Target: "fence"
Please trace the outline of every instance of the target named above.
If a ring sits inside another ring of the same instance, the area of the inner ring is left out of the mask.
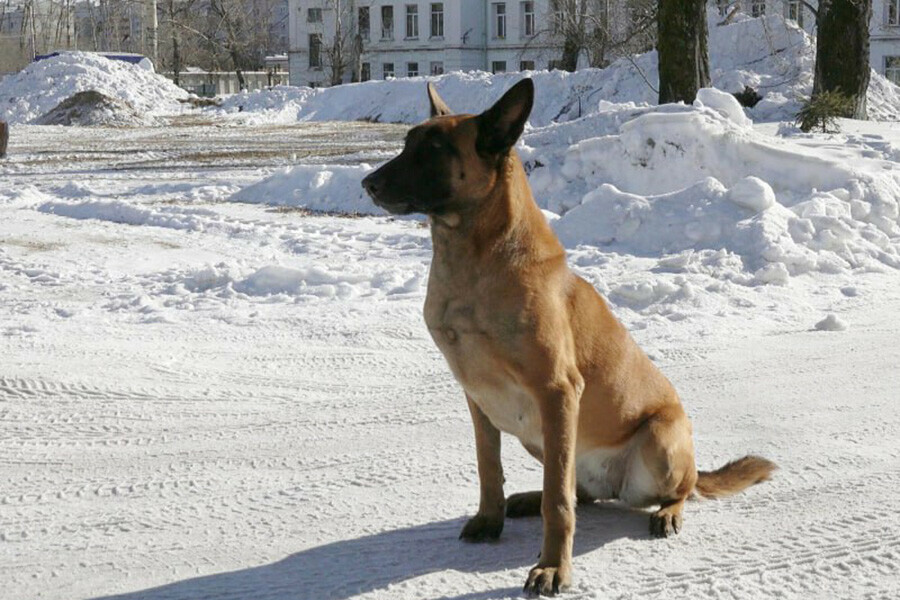
[[[240,91],[239,81],[236,73],[232,71],[203,71],[192,70],[179,73],[179,86],[201,97],[209,97],[236,93]],[[287,72],[273,69],[265,71],[243,71],[243,75],[246,89],[252,91],[276,85],[289,85],[289,77]],[[170,72],[161,74],[173,80],[175,75]]]

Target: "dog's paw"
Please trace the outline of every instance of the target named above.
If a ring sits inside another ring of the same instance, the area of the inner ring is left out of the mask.
[[[679,533],[682,528],[682,515],[680,511],[672,511],[664,508],[651,515],[649,527],[651,536],[655,537],[664,538],[672,536]]]
[[[479,514],[477,514],[469,520],[463,528],[458,539],[474,543],[495,541],[499,538],[504,526],[504,520],[502,514],[498,517],[491,517]]]
[[[545,596],[553,596],[569,587],[571,582],[571,571],[570,567],[554,567],[538,565],[531,569],[525,584],[523,590],[527,595],[532,596],[542,595]]]
[[[506,501],[506,516],[510,518],[516,518],[536,516],[541,516],[541,511],[542,491],[528,492],[513,494],[508,497]]]

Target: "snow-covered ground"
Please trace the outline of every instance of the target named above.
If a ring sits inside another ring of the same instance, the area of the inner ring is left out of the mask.
[[[392,219],[373,207],[358,185],[365,172],[399,151],[407,125],[425,117],[424,79],[375,82],[326,90],[283,88],[232,97],[219,109],[189,109],[183,93],[158,77],[95,57],[61,56],[0,82],[0,117],[12,120],[9,160],[0,161],[0,598],[248,599],[485,599],[515,597],[539,549],[540,520],[508,521],[501,543],[470,547],[456,537],[478,500],[474,445],[465,402],[421,320],[432,243],[423,219]],[[753,451],[780,463],[776,479],[729,500],[691,502],[682,535],[664,541],[649,539],[647,514],[606,503],[579,508],[573,598],[900,598],[900,539],[893,507],[900,481],[900,370],[900,123],[842,121],[840,134],[802,134],[787,121],[811,83],[812,41],[780,19],[744,19],[710,34],[715,89],[702,90],[694,106],[652,106],[653,52],[599,71],[536,73],[536,110],[519,146],[537,199],[568,249],[571,265],[607,297],[614,311],[675,384],[694,423],[698,463],[704,469]],[[74,92],[92,88],[147,115],[131,128],[28,126]],[[476,74],[445,75],[435,83],[452,108],[483,110],[517,77]],[[508,493],[540,487],[542,468],[510,439],[504,446]],[[900,116],[899,89],[876,76],[868,99],[876,117]],[[748,84],[767,92],[758,108],[744,111],[727,92]]]
[[[461,395],[420,319],[431,243],[420,221],[309,215],[296,209],[228,201],[281,164],[328,160],[335,164],[375,163],[399,147],[404,127],[345,123],[266,127],[216,127],[191,122],[162,129],[14,127],[10,160],[0,164],[0,574],[2,598],[369,598],[515,598],[539,548],[540,520],[508,521],[501,543],[474,547],[457,541],[457,533],[478,502],[472,428]],[[895,598],[900,591],[900,540],[892,507],[900,481],[898,390],[900,278],[894,268],[791,275],[784,285],[739,285],[706,272],[665,273],[655,258],[581,245],[571,249],[572,264],[609,295],[613,307],[678,388],[694,422],[698,463],[707,468],[752,450],[781,464],[776,479],[733,499],[691,503],[682,535],[665,541],[649,539],[646,514],[605,504],[579,508],[573,598]],[[900,143],[900,129],[892,125],[847,123],[844,135],[828,137],[823,145],[857,156]],[[539,487],[540,466],[509,439],[504,448],[509,493]],[[655,294],[670,278],[698,294]],[[841,332],[815,329],[829,313],[847,327]],[[822,138],[792,140],[822,150]]]

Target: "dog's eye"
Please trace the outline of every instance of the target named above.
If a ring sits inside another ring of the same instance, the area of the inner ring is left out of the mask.
[[[437,149],[439,149],[443,147],[443,143],[439,140],[435,140],[431,142],[431,144],[432,148]]]

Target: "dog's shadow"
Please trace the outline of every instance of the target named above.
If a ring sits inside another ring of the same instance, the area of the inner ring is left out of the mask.
[[[527,571],[537,560],[541,536],[541,522],[539,518],[507,519],[501,540],[495,543],[469,544],[456,539],[466,519],[460,518],[393,530],[307,549],[271,564],[184,580],[154,588],[119,595],[102,597],[106,600],[156,600],[282,598],[287,599],[346,600],[362,593],[383,589],[426,574],[443,571],[481,573],[520,568],[523,581]],[[587,553],[617,539],[648,537],[648,513],[607,503],[579,506],[575,550],[576,555]],[[521,587],[505,589],[490,589],[454,597],[440,596],[449,600],[476,600],[519,595]]]

